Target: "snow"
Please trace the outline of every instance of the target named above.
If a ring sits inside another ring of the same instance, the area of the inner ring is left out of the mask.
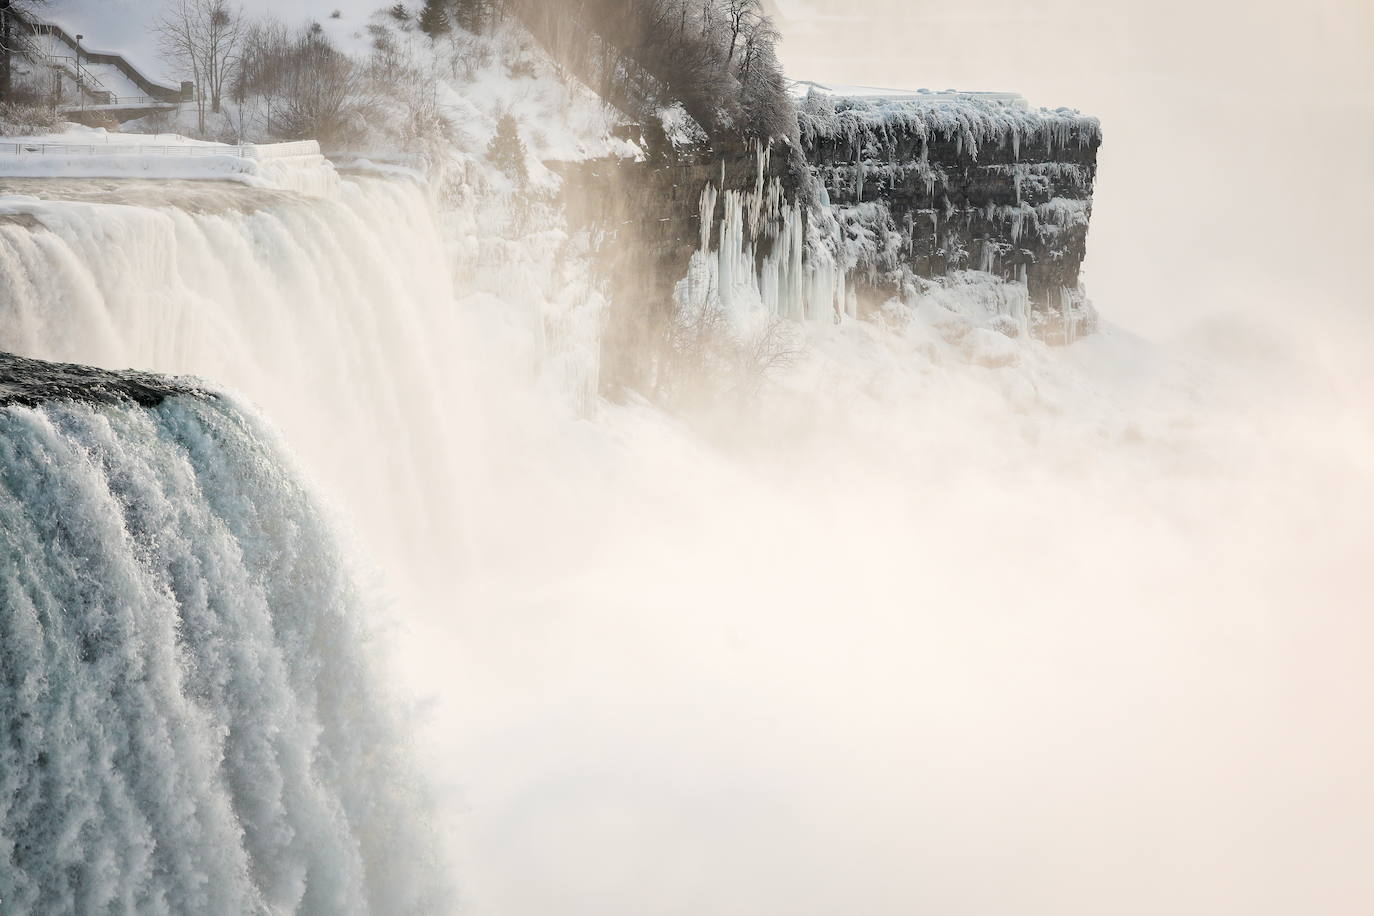
[[[923,88],[913,90],[866,86],[823,83],[806,80],[790,80],[789,91],[796,99],[804,99],[812,93],[833,98],[844,98],[899,101],[957,101],[966,99],[1023,108],[1028,107],[1028,103],[1019,93],[981,90],[953,90],[934,91]]]
[[[438,98],[441,111],[460,128],[462,147],[476,156],[484,153],[503,114],[514,116],[529,154],[527,165],[536,186],[556,186],[556,177],[543,166],[544,161],[574,161],[611,156],[639,159],[644,153],[636,145],[611,135],[611,129],[621,120],[596,95],[573,78],[562,74],[540,45],[523,30],[507,22],[489,35],[471,36],[457,30],[433,43],[415,28],[402,35],[421,59],[433,59],[439,71]]]
[[[658,113],[665,135],[673,148],[688,148],[704,144],[708,138],[703,128],[687,112],[679,102],[669,107],[661,109]]]
[[[811,90],[797,108],[804,142],[812,143],[818,140],[843,142],[860,158],[871,149],[876,155],[889,148],[895,138],[954,141],[976,161],[982,146],[1010,144],[1018,156],[1023,143],[1044,143],[1052,149],[1071,145],[1088,146],[1101,140],[1100,120],[1067,108],[1031,110],[968,94],[954,94],[926,99],[915,95],[899,97],[845,97]]]
[[[146,95],[145,89],[131,80],[117,67],[83,58],[80,63],[86,83],[96,90],[103,90],[121,97],[138,97]],[[73,58],[74,52],[70,46],[52,34],[40,34],[30,37],[33,44],[44,53],[57,58]],[[130,64],[149,78],[170,88],[179,88],[179,82],[162,79],[156,76],[156,67],[152,72],[145,68],[146,60],[133,61],[126,58]],[[99,53],[105,49],[96,49],[87,41],[80,41],[83,51]],[[74,37],[82,32],[69,29],[66,24],[60,23]],[[75,62],[68,60],[68,67]],[[116,51],[104,53],[122,53]]]
[[[70,123],[60,132],[2,138],[4,143],[39,144],[65,144],[91,146],[143,146],[196,147],[209,149],[224,148],[226,144],[196,139],[173,133],[151,134],[127,133]]]
[[[0,178],[110,178],[230,180],[257,187],[288,189],[321,196],[333,193],[337,181],[332,164],[320,155],[318,144],[311,141],[277,144],[235,146],[193,139],[175,134],[146,135],[114,132],[72,124],[63,132],[12,138],[0,137]]]
[[[84,34],[83,47],[121,54],[142,73],[152,79],[177,87],[184,76],[164,60],[152,27],[162,7],[160,0],[52,0],[40,12],[41,18],[59,24],[71,34]],[[244,0],[236,5],[252,16],[273,16],[294,27],[318,22],[338,48],[356,53],[365,52],[368,46],[366,25],[373,13],[389,5],[378,0],[294,0],[288,5],[270,0]],[[331,17],[336,9],[342,14],[338,19]]]

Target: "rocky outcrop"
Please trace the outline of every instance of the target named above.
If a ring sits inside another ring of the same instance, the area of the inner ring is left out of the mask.
[[[1026,287],[1037,325],[1060,330],[1065,316],[1086,326],[1092,313],[1079,288],[1079,269],[1085,255],[1101,132],[1098,120],[1069,110],[1031,111],[1017,98],[984,99],[974,95],[927,100],[915,94],[873,100],[811,94],[800,108],[804,154],[845,234],[858,294],[864,301],[901,296],[912,278],[935,280],[961,270],[977,270]]]
[[[564,205],[572,228],[589,231],[606,261],[604,275],[615,278],[604,363],[611,388],[637,387],[638,368],[623,374],[615,369],[669,320],[685,291],[697,306],[712,302],[727,310],[762,308],[782,318],[838,321],[859,317],[893,299],[909,302],[949,285],[987,298],[1004,334],[1033,333],[1050,342],[1064,342],[1092,330],[1096,318],[1078,282],[1090,220],[1100,129],[1096,119],[1065,110],[1030,110],[1018,97],[957,94],[938,97],[847,98],[813,93],[799,104],[800,145],[725,149],[683,143],[664,152],[660,143],[643,142],[652,152],[642,159],[554,165],[564,176]]]
[[[78,365],[41,361],[0,352],[0,406],[22,406],[33,407],[49,401],[62,400],[110,404],[134,404],[145,407],[155,407],[168,397],[185,394],[192,394],[203,397],[209,396],[188,383],[151,374],[129,371],[113,371]]]

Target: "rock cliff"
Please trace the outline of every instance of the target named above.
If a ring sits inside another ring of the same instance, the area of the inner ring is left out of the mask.
[[[799,141],[730,149],[689,139],[635,136],[647,150],[643,159],[564,164],[564,203],[573,227],[591,232],[607,260],[606,275],[614,278],[605,375],[611,386],[637,387],[638,368],[619,378],[615,366],[684,303],[803,320],[841,320],[861,318],[893,300],[911,304],[957,287],[958,298],[1004,334],[1032,334],[1055,344],[1092,332],[1096,316],[1078,281],[1086,246],[1101,133],[1097,119],[1067,110],[1030,109],[1019,97],[1005,94],[911,93],[863,97],[813,90],[798,101]]]

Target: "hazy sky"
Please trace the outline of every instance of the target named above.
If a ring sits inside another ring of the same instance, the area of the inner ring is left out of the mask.
[[[1036,105],[1076,107],[1101,117],[1106,135],[1084,281],[1103,313],[1143,331],[1165,334],[1184,328],[1202,308],[1251,309],[1255,299],[1300,301],[1304,310],[1337,306],[1367,315],[1370,296],[1355,270],[1370,248],[1367,215],[1374,201],[1368,150],[1374,137],[1374,5],[1358,0],[1318,0],[1301,4],[1231,0],[1164,0],[1150,3],[1092,0],[968,0],[956,5],[893,0],[778,0],[787,66],[795,77],[899,87],[1007,89],[1022,92]]]

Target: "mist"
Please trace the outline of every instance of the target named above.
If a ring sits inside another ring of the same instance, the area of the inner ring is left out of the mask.
[[[1027,349],[1015,368],[973,368],[919,321],[809,330],[805,357],[753,402],[669,420],[646,405],[608,407],[596,424],[550,422],[512,380],[483,402],[486,500],[471,519],[479,562],[449,598],[453,616],[420,637],[405,664],[430,698],[427,733],[448,801],[456,871],[474,913],[584,913],[1364,913],[1374,890],[1365,862],[1374,853],[1369,600],[1360,574],[1374,540],[1369,297],[1354,267],[1367,243],[1371,177],[1352,163],[1371,135],[1370,13],[1351,4],[1324,3],[1284,16],[1278,7],[973,4],[938,13],[900,4],[779,3],[790,75],[845,83],[1020,90],[1036,104],[1072,105],[1102,116],[1105,133],[1085,277],[1107,328],[1067,349]]]
[[[486,914],[729,913],[1157,914],[1363,913],[1374,883],[1362,864],[1374,853],[1369,602],[1360,574],[1373,537],[1368,287],[1352,268],[1369,241],[1370,174],[1336,165],[1372,140],[1369,11],[1332,2],[1283,17],[1279,8],[1076,4],[968,4],[944,13],[900,3],[777,5],[850,17],[848,22],[784,20],[784,56],[792,76],[897,87],[1016,89],[1038,104],[1070,104],[1101,116],[1106,132],[1085,278],[1111,330],[997,373],[929,359],[922,333],[815,335],[806,360],[763,401],[683,424],[634,407],[610,410],[604,439],[576,427],[556,437],[494,423],[488,447],[503,467],[480,525],[483,567],[455,596],[447,638],[429,644],[440,703],[432,713],[469,908]]]
[[[492,27],[484,65],[432,92],[466,119],[433,173],[356,154],[301,165],[323,190],[128,180],[121,171],[99,187],[49,177],[9,178],[1,233],[11,293],[0,348],[31,357],[201,375],[264,428],[323,505],[331,547],[310,562],[359,586],[357,638],[381,673],[376,701],[405,707],[392,765],[340,728],[342,745],[424,802],[443,847],[431,851],[460,910],[479,916],[649,916],[691,914],[1022,916],[1366,914],[1374,897],[1374,629],[1365,574],[1374,544],[1374,320],[1363,264],[1374,205],[1374,12],[1351,0],[1304,5],[975,0],[947,10],[896,0],[773,0],[788,76],[850,85],[1007,90],[1100,116],[1104,130],[1083,279],[1102,319],[1096,332],[1062,347],[1019,335],[996,367],[970,355],[968,318],[930,303],[877,305],[860,320],[798,322],[787,358],[743,395],[698,376],[699,395],[667,408],[644,392],[597,396],[607,298],[648,284],[569,242],[576,216],[516,187],[485,159],[498,112],[519,114],[535,168],[593,135],[606,144],[608,113],[563,83],[504,72],[513,26]],[[419,897],[379,883],[372,910],[401,912]],[[349,879],[364,887],[371,862],[349,845]],[[385,829],[348,824],[372,850],[389,848]],[[429,864],[400,841],[377,861]],[[373,783],[347,786],[362,812]],[[316,609],[308,580],[291,606]],[[354,29],[352,4],[331,30]]]

